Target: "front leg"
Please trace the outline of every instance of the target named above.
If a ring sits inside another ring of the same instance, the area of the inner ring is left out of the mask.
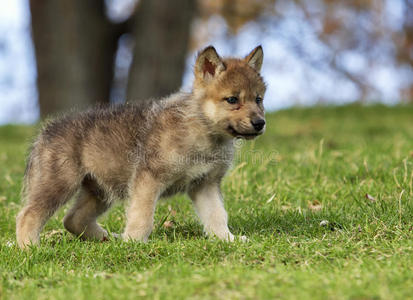
[[[127,211],[127,221],[124,233],[122,235],[123,240],[136,240],[146,242],[153,229],[154,215],[156,203],[160,195],[161,187],[159,180],[157,180],[149,173],[140,173],[134,180],[130,189],[130,202]]]
[[[205,230],[208,235],[214,235],[223,240],[232,241],[234,240],[234,236],[230,231],[228,227],[228,218],[223,204],[223,200],[220,189],[219,183],[204,183],[199,186],[194,187],[189,193],[190,196],[194,204],[195,209],[203,225]]]

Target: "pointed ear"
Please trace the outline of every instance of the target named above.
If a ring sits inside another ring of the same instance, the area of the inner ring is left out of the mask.
[[[206,79],[210,79],[216,76],[220,73],[225,70],[225,66],[222,60],[217,53],[214,47],[210,46],[201,51],[198,55],[195,65],[195,77],[200,78]]]
[[[253,68],[258,72],[260,72],[262,66],[263,60],[263,51],[261,45],[254,49],[246,56],[244,60]]]

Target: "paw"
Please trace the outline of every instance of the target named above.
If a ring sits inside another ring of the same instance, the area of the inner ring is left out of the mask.
[[[145,238],[130,236],[132,235],[124,233],[122,234],[121,235],[121,239],[126,242],[132,241],[135,242],[147,243],[148,241],[148,237],[143,237]]]

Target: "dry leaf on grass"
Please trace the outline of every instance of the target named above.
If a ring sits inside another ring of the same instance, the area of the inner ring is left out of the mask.
[[[276,194],[274,194],[265,202],[268,203],[272,202],[275,197]]]
[[[322,208],[323,207],[321,203],[317,200],[313,200],[312,202],[308,201],[308,208],[312,211],[320,211]]]
[[[329,225],[329,221],[325,220],[322,220],[319,225],[320,226],[324,227],[328,225]]]
[[[166,221],[163,223],[163,227],[166,228],[172,228],[174,225],[173,221]]]
[[[365,194],[365,198],[369,200],[371,202],[376,202],[376,199],[372,196],[367,193]]]

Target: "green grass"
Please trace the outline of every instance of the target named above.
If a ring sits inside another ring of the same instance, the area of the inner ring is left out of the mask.
[[[64,231],[61,221],[67,206],[50,220],[42,234],[41,246],[24,253],[15,247],[15,216],[21,205],[19,196],[27,146],[36,129],[31,127],[9,126],[0,128],[0,299],[113,299],[131,298],[178,299],[182,298],[219,299],[400,299],[413,298],[413,107],[347,106],[286,110],[268,115],[268,128],[266,134],[254,142],[245,144],[223,185],[226,206],[230,217],[230,227],[234,233],[248,235],[250,242],[236,242],[231,244],[205,238],[187,197],[179,196],[159,204],[156,215],[156,227],[147,244],[113,241],[104,243],[80,241]],[[118,206],[99,221],[111,232],[120,232],[124,225],[124,207]],[[174,222],[172,227],[161,226],[165,219]],[[366,199],[366,193],[375,199]],[[320,227],[322,221],[329,223]]]

